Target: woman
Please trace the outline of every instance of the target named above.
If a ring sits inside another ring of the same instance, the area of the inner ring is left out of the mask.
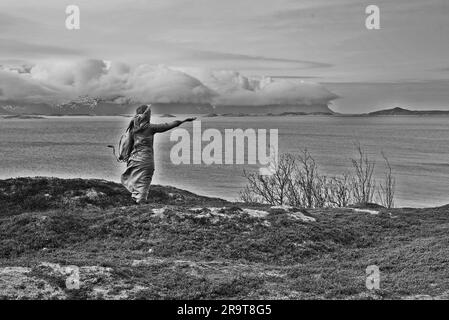
[[[154,134],[167,131],[180,125],[185,122],[192,121],[197,118],[188,118],[182,121],[177,120],[170,123],[158,124],[150,124],[151,112],[150,105],[142,105],[136,109],[136,114],[131,121],[127,129],[133,136],[134,142],[130,156],[127,162],[127,170],[122,174],[121,179],[122,184],[132,193],[132,197],[138,204],[147,200],[152,177],[154,172],[154,160],[153,141]]]

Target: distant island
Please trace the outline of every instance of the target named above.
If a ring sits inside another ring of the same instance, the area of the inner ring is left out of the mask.
[[[425,115],[449,115],[449,110],[410,110],[403,108],[397,107],[389,109],[385,109],[373,112],[368,113],[369,116],[398,116],[409,115],[416,116],[416,115],[420,116]]]
[[[171,114],[164,114],[159,117],[168,118],[170,118],[177,117]]]
[[[220,116],[218,114],[214,113],[210,113],[202,116],[205,117],[215,117]]]
[[[253,116],[252,114],[244,113],[223,113],[225,114],[221,114],[221,116],[226,117],[244,117]]]
[[[19,114],[17,115],[7,115],[2,117],[5,119],[44,119],[46,118],[41,116],[35,115],[23,115]]]

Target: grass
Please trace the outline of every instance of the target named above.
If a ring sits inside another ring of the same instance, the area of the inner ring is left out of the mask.
[[[134,204],[131,198],[125,188],[119,184],[104,180],[92,179],[64,179],[41,177],[23,177],[4,180],[0,180],[0,217],[9,216],[31,211],[33,212],[64,208],[69,209],[84,208],[88,207],[107,208],[121,206],[129,206]],[[154,202],[170,204],[172,203],[181,204],[195,203],[200,204],[204,202],[222,202],[224,200],[202,197],[189,192],[172,187],[157,186],[153,186],[151,194]]]
[[[353,299],[384,298],[391,299],[422,295],[434,297],[447,297],[449,290],[449,206],[429,209],[381,209],[378,215],[355,213],[351,208],[309,210],[307,214],[315,218],[315,223],[292,219],[288,214],[270,214],[263,218],[256,218],[238,211],[247,205],[202,197],[174,188],[157,186],[153,190],[153,202],[139,206],[131,204],[127,192],[116,183],[98,180],[71,180],[34,178],[0,181],[0,188],[5,191],[0,199],[0,267],[19,266],[31,268],[30,276],[47,282],[65,292],[64,298],[79,299],[113,298],[136,299],[223,299],[257,299],[261,298],[286,299]],[[93,266],[112,269],[101,274],[82,271],[82,290],[67,290],[62,281],[67,276],[50,274],[39,265],[46,262],[83,267]],[[366,290],[366,266],[377,264],[381,272],[381,289],[374,292]],[[194,213],[188,209],[195,207],[224,207],[220,215],[211,214],[207,209]],[[29,193],[40,205],[34,207],[32,200],[23,201]],[[152,210],[165,207],[164,214],[154,214]],[[0,296],[11,297],[0,290]],[[259,211],[269,207],[259,206]]]

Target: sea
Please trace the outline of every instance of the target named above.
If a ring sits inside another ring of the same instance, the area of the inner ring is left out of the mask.
[[[353,144],[360,143],[376,163],[375,177],[379,182],[384,178],[385,168],[382,152],[388,157],[396,180],[396,192],[395,203],[397,207],[434,207],[449,203],[449,116],[396,116],[374,117],[310,116],[199,117],[203,129],[214,128],[224,134],[224,129],[278,129],[279,153],[297,153],[307,148],[316,161],[322,174],[337,175],[352,171],[351,159],[356,156]],[[0,116],[0,179],[23,176],[51,176],[67,178],[95,178],[119,181],[125,165],[116,161],[107,145],[116,144],[130,120],[127,116],[46,116],[39,119],[5,119]],[[258,165],[236,164],[174,164],[170,157],[171,150],[179,142],[170,140],[171,132],[156,134],[155,145],[156,170],[153,180],[154,184],[171,185],[203,195],[235,200],[246,183],[243,170],[258,170]],[[179,118],[163,118],[155,115],[151,121],[157,123],[168,122]],[[192,123],[183,124],[193,139]]]

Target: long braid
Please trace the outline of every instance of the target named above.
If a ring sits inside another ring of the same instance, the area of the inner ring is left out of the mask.
[[[132,119],[129,124],[126,130],[126,132],[132,132],[134,128],[134,119]]]

